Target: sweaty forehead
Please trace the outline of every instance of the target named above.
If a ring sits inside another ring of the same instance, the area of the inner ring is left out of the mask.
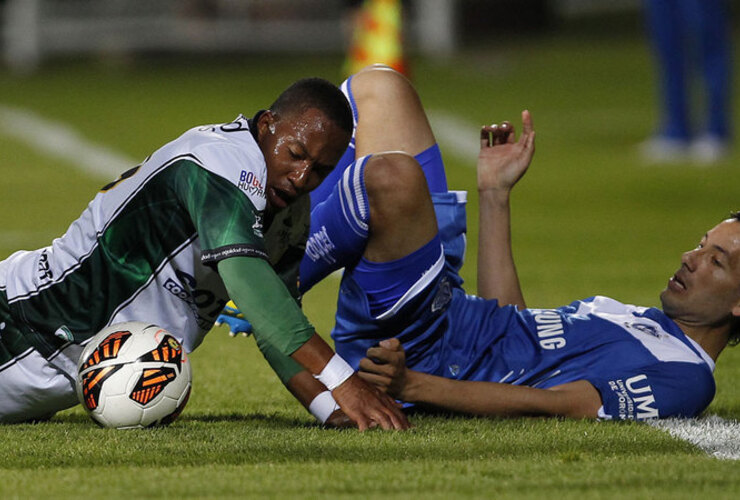
[[[325,132],[327,128],[334,124],[325,113],[315,108],[307,108],[295,112],[283,115],[283,120],[291,127],[298,131],[312,131]]]

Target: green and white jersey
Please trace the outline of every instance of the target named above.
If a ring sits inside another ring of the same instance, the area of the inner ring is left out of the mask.
[[[194,128],[155,152],[145,161],[102,189],[64,235],[49,246],[35,251],[18,251],[0,263],[0,292],[4,292],[12,318],[29,342],[41,352],[49,354],[68,341],[83,342],[107,325],[124,321],[137,320],[155,323],[171,331],[189,352],[199,345],[228,300],[227,294],[214,264],[230,256],[249,256],[268,259],[262,228],[262,213],[265,208],[266,167],[264,158],[250,131],[248,120],[240,116],[231,123]],[[277,261],[286,252],[274,249]],[[275,237],[277,247],[285,238]]]

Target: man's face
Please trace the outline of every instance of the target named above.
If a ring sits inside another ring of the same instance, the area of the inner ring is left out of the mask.
[[[660,296],[664,312],[670,317],[681,322],[698,326],[718,326],[735,316],[740,316],[740,222],[730,219],[719,224],[707,233],[696,248],[683,254],[680,267]]]
[[[276,116],[269,112],[264,113],[258,121],[258,142],[267,164],[267,178],[266,195],[268,207],[274,210],[282,209],[301,195],[314,190],[331,171],[344,153],[351,136],[331,121],[319,110],[311,108],[298,115]]]

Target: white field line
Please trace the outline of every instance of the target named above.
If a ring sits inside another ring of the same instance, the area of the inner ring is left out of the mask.
[[[109,148],[89,141],[71,127],[63,123],[50,120],[30,111],[6,106],[0,104],[0,134],[13,138],[29,146],[39,152],[66,161],[70,164],[91,175],[105,179],[113,179],[136,164],[137,162]]]
[[[0,246],[11,247],[16,247],[20,248],[35,244],[39,241],[49,241],[60,235],[54,232],[42,230],[6,230],[0,231]]]
[[[735,420],[726,420],[713,414],[704,418],[692,419],[671,419],[651,421],[650,424],[667,432],[674,437],[688,441],[715,458],[729,460],[740,460],[740,423]]]
[[[444,151],[463,159],[470,168],[475,169],[480,145],[480,128],[467,121],[459,117],[440,110],[427,110],[427,114],[436,138],[439,143],[443,146]]]

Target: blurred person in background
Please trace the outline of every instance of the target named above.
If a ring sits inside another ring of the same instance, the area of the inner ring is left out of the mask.
[[[731,110],[730,97],[731,88],[730,27],[729,10],[726,0],[644,0],[649,34],[657,63],[659,84],[661,121],[657,133],[639,146],[645,161],[656,163],[669,163],[690,160],[705,164],[716,162],[727,154],[731,139]],[[705,109],[704,121],[697,120],[697,110],[692,109],[692,89],[694,80],[701,80],[696,87],[702,89],[700,105]],[[698,73],[702,75],[700,79],[693,78]]]

